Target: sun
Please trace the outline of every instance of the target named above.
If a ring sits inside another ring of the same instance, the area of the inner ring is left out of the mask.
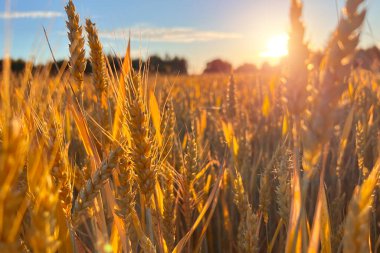
[[[288,53],[288,35],[286,34],[279,34],[271,37],[267,42],[265,50],[260,53],[260,57],[267,58],[278,59],[287,55]]]

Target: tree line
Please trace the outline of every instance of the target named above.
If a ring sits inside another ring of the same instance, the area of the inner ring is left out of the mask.
[[[139,70],[141,68],[149,67],[149,72],[157,72],[161,74],[180,74],[187,75],[188,64],[186,59],[178,57],[169,58],[167,55],[164,59],[156,55],[150,57],[145,61],[138,59],[132,59],[132,66],[135,70]],[[107,59],[111,67],[113,70],[120,71],[124,58],[121,58],[114,56],[107,55]],[[11,67],[12,71],[16,73],[20,73],[24,71],[27,62],[21,59],[13,60],[12,58],[11,63]],[[49,64],[53,64],[51,62],[44,64],[38,64],[33,66],[33,71],[46,67]],[[89,74],[92,73],[92,68],[90,63],[87,58],[87,62],[85,70],[85,74]],[[58,60],[56,63],[59,69],[66,64],[66,69],[68,67],[65,60]],[[56,67],[52,67],[50,71],[51,75],[57,74],[57,70]],[[2,71],[3,65],[3,60],[0,60],[0,71]]]
[[[136,70],[148,67],[147,71],[161,74],[176,75],[188,75],[188,63],[186,59],[181,57],[172,57],[166,56],[162,58],[156,55],[152,55],[145,61],[138,59],[132,59],[132,67]],[[217,58],[206,63],[206,67],[203,71],[204,74],[217,73],[254,73],[258,71],[267,71],[275,67],[271,66],[267,63],[263,63],[260,68],[253,64],[247,63],[241,65],[234,69],[231,63],[227,61]],[[354,66],[372,70],[376,72],[380,72],[380,50],[376,46],[366,49],[361,49],[356,52],[355,57]],[[11,68],[13,72],[18,73],[23,72],[27,63],[23,60],[19,59],[15,60],[11,59]],[[108,61],[112,69],[118,71],[121,69],[123,59],[115,56],[107,56]],[[319,64],[321,59],[321,53],[315,52],[312,59],[310,59],[313,64]],[[87,59],[87,63],[85,71],[86,74],[90,74],[92,71],[91,65]],[[33,70],[44,68],[47,64],[33,65]],[[60,69],[65,63],[63,59],[56,62]],[[57,74],[56,68],[52,67],[50,71],[52,75]],[[3,65],[3,60],[0,60],[0,72],[2,71]],[[284,63],[281,61],[280,65]]]

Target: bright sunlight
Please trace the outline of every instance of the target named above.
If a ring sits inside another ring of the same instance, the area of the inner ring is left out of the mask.
[[[260,53],[260,56],[264,58],[280,58],[287,55],[288,53],[288,35],[286,34],[278,34],[280,35],[275,35],[271,37],[268,41],[266,45],[266,49]]]

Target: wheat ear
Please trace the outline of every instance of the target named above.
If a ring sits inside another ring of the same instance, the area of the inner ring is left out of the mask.
[[[125,112],[126,116],[126,121],[131,137],[131,142],[128,153],[130,159],[135,173],[137,174],[137,178],[138,184],[143,194],[145,195],[147,200],[152,196],[157,179],[157,169],[154,163],[153,143],[150,132],[149,120],[147,110],[142,95],[141,78],[136,75],[131,78],[126,77],[126,83],[129,88],[129,98],[128,98]]]
[[[69,46],[70,56],[70,70],[73,77],[78,87],[79,94],[79,98],[81,103],[83,102],[83,83],[84,73],[86,66],[85,53],[84,46],[85,42],[82,33],[82,27],[79,23],[79,16],[76,12],[75,6],[71,0],[70,0],[65,8],[67,15],[68,20],[66,23],[68,30],[68,37],[70,42]]]
[[[285,87],[286,87],[285,95],[289,112],[293,115],[298,115],[305,110],[306,104],[307,92],[306,88],[307,84],[308,73],[306,63],[309,53],[307,46],[304,42],[304,37],[305,29],[301,19],[302,11],[302,3],[298,0],[292,0],[291,3],[290,12],[291,30],[289,36],[289,53],[287,67],[288,65],[288,73]]]
[[[80,191],[77,198],[76,198],[73,210],[72,219],[74,226],[79,225],[80,218],[82,214],[86,212],[88,208],[90,208],[95,198],[100,191],[102,186],[106,183],[111,176],[113,169],[117,166],[118,160],[123,151],[121,147],[117,147],[114,151],[111,151],[107,159],[104,160],[100,166],[95,172],[94,176],[87,180],[85,184]]]
[[[315,98],[314,108],[309,113],[309,119],[304,126],[304,139],[303,137],[304,153],[303,166],[306,171],[310,171],[315,166],[319,159],[323,146],[330,136],[329,131],[331,131],[333,124],[333,112],[346,86],[346,77],[350,74],[352,60],[355,49],[359,41],[359,35],[358,28],[362,25],[366,11],[364,10],[360,12],[358,9],[365,0],[347,0],[343,14],[326,50],[319,82],[319,93]]]
[[[98,36],[98,32],[94,23],[92,23],[90,19],[86,19],[86,29],[88,36],[88,44],[90,48],[90,59],[92,67],[93,73],[93,81],[95,88],[97,94],[100,99],[102,95],[106,90],[108,85],[107,69],[105,59],[104,60],[103,48]]]
[[[239,252],[244,252],[246,253],[251,252],[253,253],[258,252],[258,237],[257,232],[259,219],[253,211],[248,199],[248,194],[245,192],[242,179],[240,173],[236,170],[236,177],[233,183],[234,201],[238,208],[240,219],[238,227],[237,241]]]

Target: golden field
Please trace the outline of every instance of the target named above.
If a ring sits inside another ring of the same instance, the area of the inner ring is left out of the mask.
[[[130,45],[121,63],[122,71],[114,71],[114,64],[105,57],[95,25],[88,19],[80,26],[74,3],[70,0],[66,7],[70,55],[67,71],[64,64],[53,77],[49,69],[59,67],[54,64],[32,71],[33,65],[27,64],[22,74],[10,73],[10,59],[4,59],[1,81],[0,106],[0,252],[218,252],[345,252],[380,252],[379,176],[380,172],[380,74],[352,65],[365,13],[362,0],[347,0],[338,25],[327,44],[319,64],[310,61],[311,54],[304,40],[304,26],[301,20],[303,7],[299,1],[292,0],[290,14],[289,53],[282,70],[259,71],[255,74],[180,76],[165,76],[148,73],[146,64],[136,71],[131,66]],[[88,43],[92,75],[85,75],[85,43]]]

